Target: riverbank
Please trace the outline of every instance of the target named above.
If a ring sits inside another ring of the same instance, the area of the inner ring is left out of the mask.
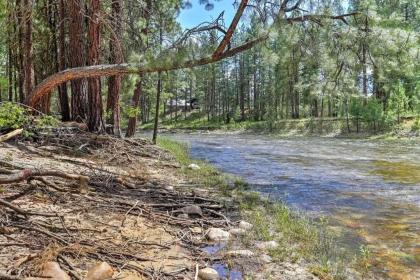
[[[338,258],[329,238],[319,230],[315,222],[295,214],[282,205],[273,204],[246,190],[246,184],[236,179],[225,176],[210,166],[190,160],[185,146],[163,139],[158,144],[171,153],[161,150],[146,140],[126,140],[80,132],[62,132],[38,135],[36,141],[23,138],[0,144],[1,181],[0,270],[4,279],[35,279],[39,276],[52,276],[56,279],[89,279],[89,272],[99,263],[109,265],[105,273],[121,279],[195,279],[202,269],[215,269],[220,276],[233,275],[258,279],[301,279],[340,279],[353,274],[344,268],[344,259]],[[230,236],[219,241],[217,234]],[[199,164],[198,170],[191,163]],[[243,218],[248,221],[239,223]],[[55,271],[48,271],[53,266]]]
[[[313,136],[334,137],[358,139],[390,139],[415,138],[420,136],[420,122],[414,118],[404,118],[400,124],[379,129],[362,121],[347,120],[343,118],[316,118],[281,120],[272,122],[264,121],[252,121],[232,122],[228,124],[222,122],[212,121],[208,122],[205,118],[187,117],[187,119],[176,121],[164,120],[159,127],[160,131],[165,132],[194,131],[210,131],[213,133],[252,133],[283,136]],[[141,130],[149,130],[153,128],[152,122],[141,125]]]
[[[292,210],[283,204],[266,199],[256,192],[251,191],[245,182],[239,178],[220,173],[213,167],[205,162],[191,159],[189,155],[187,146],[169,139],[161,138],[157,144],[174,155],[184,168],[180,169],[190,182],[198,182],[203,185],[204,189],[210,191],[220,199],[233,199],[234,203],[239,205],[238,211],[227,213],[228,216],[240,217],[255,226],[250,231],[243,234],[237,242],[220,247],[209,249],[217,256],[223,255],[230,250],[248,250],[271,260],[260,268],[258,273],[249,269],[244,269],[244,263],[230,262],[233,269],[245,272],[245,276],[252,277],[256,279],[282,279],[311,279],[315,277],[321,279],[367,279],[374,278],[370,270],[370,258],[367,253],[355,254],[351,252],[344,252],[343,248],[339,248],[336,238],[336,233],[328,228],[326,219],[314,219]],[[200,169],[192,170],[186,167],[192,164],[198,165]]]

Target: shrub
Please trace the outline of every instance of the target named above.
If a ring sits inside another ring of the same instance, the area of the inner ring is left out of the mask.
[[[0,129],[3,130],[16,129],[22,127],[26,124],[28,123],[29,119],[26,110],[17,104],[16,104],[9,102],[5,102],[0,104]]]

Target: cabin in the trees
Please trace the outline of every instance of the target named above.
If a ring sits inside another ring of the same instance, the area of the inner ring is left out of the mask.
[[[183,99],[179,99],[177,100],[173,99],[167,100],[166,105],[166,109],[167,113],[173,112],[181,110],[182,111],[190,111],[201,108],[199,106],[198,100],[197,98],[193,98],[188,100]]]

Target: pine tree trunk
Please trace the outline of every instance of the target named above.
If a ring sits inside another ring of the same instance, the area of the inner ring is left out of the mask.
[[[17,11],[16,14],[17,22],[16,20],[15,34],[17,34],[17,39],[18,45],[16,49],[18,54],[15,57],[15,68],[17,72],[17,76],[18,84],[17,82],[18,89],[15,93],[15,101],[23,103],[25,99],[24,90],[24,82],[25,74],[24,76],[23,57],[23,48],[24,50],[23,41],[23,9],[21,0],[16,0],[15,6]],[[17,97],[17,93],[19,93],[18,95]]]
[[[89,131],[94,132],[103,133],[105,132],[105,128],[103,120],[103,110],[101,93],[101,89],[100,78],[89,78],[88,81],[88,120],[87,124],[88,124]],[[88,42],[89,42],[88,55],[88,64],[92,66],[93,65],[99,65],[100,32],[99,16],[100,12],[100,0],[91,0],[90,4],[89,15]]]
[[[161,73],[160,71],[158,74],[157,89],[156,104],[155,111],[154,128],[153,132],[153,136],[152,140],[155,145],[157,141],[158,128],[159,120],[160,96],[161,97],[162,86]]]
[[[65,51],[66,47],[65,38],[65,21],[66,23],[65,5],[64,0],[59,0],[58,14],[58,20],[59,22],[58,29],[57,56],[58,68],[60,72],[66,69],[66,56]],[[67,87],[67,83],[63,83],[58,87],[59,93],[59,98],[62,121],[70,121],[71,118]]]
[[[108,112],[109,116],[107,123],[111,125],[108,132],[117,136],[121,136],[120,119],[120,102],[121,80],[121,76],[113,76],[109,78],[108,83],[107,114]],[[112,27],[112,32],[111,39],[109,43],[110,53],[110,64],[118,64],[123,63],[121,33],[122,35],[122,16],[123,0],[112,0],[112,21],[111,19]]]
[[[85,65],[85,48],[84,35],[84,0],[73,0],[69,1],[66,1],[69,21],[69,53],[68,51],[69,65],[72,68],[81,67]],[[71,116],[73,120],[80,122],[86,118],[87,108],[87,84],[86,79],[71,80]]]
[[[135,90],[132,99],[132,108],[139,108],[140,96],[141,98],[142,92],[142,84],[144,77],[144,75],[140,75],[140,80],[137,82]],[[128,125],[126,133],[126,137],[132,137],[134,136],[136,132],[137,122],[137,114],[136,116],[132,116],[129,118]]]
[[[32,30],[33,32],[32,20],[33,0],[24,0],[23,4],[23,9],[22,13],[23,17],[23,26],[24,34],[23,43],[24,41],[23,48],[24,46],[23,53],[24,81],[24,95],[27,96],[30,94],[35,86],[34,68],[33,61],[33,39]]]
[[[137,108],[141,107],[141,118],[142,122],[146,122],[146,98],[144,94],[142,94],[142,89],[144,77],[144,74],[140,74],[140,81],[136,84],[136,88],[133,95],[132,100],[132,104],[133,108]],[[150,15],[151,17],[152,2],[151,0],[147,0],[145,9],[143,11],[143,17],[145,21],[145,27],[141,30],[141,34],[143,34],[145,39],[147,38],[149,23]],[[129,119],[126,135],[126,137],[131,137],[135,134],[137,126],[137,122],[138,116],[131,116]],[[142,42],[142,48],[146,48],[146,42]]]

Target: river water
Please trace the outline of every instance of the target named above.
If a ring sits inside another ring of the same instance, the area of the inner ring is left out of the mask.
[[[257,135],[205,134],[172,134],[166,136],[189,144],[191,153],[194,158],[206,160],[222,171],[240,176],[246,180],[253,189],[273,199],[282,200],[291,207],[311,215],[330,217],[332,228],[341,231],[341,241],[356,251],[362,245],[368,245],[374,256],[373,266],[382,274],[393,279],[420,279],[420,141],[407,141],[352,140],[333,138],[283,138]]]

